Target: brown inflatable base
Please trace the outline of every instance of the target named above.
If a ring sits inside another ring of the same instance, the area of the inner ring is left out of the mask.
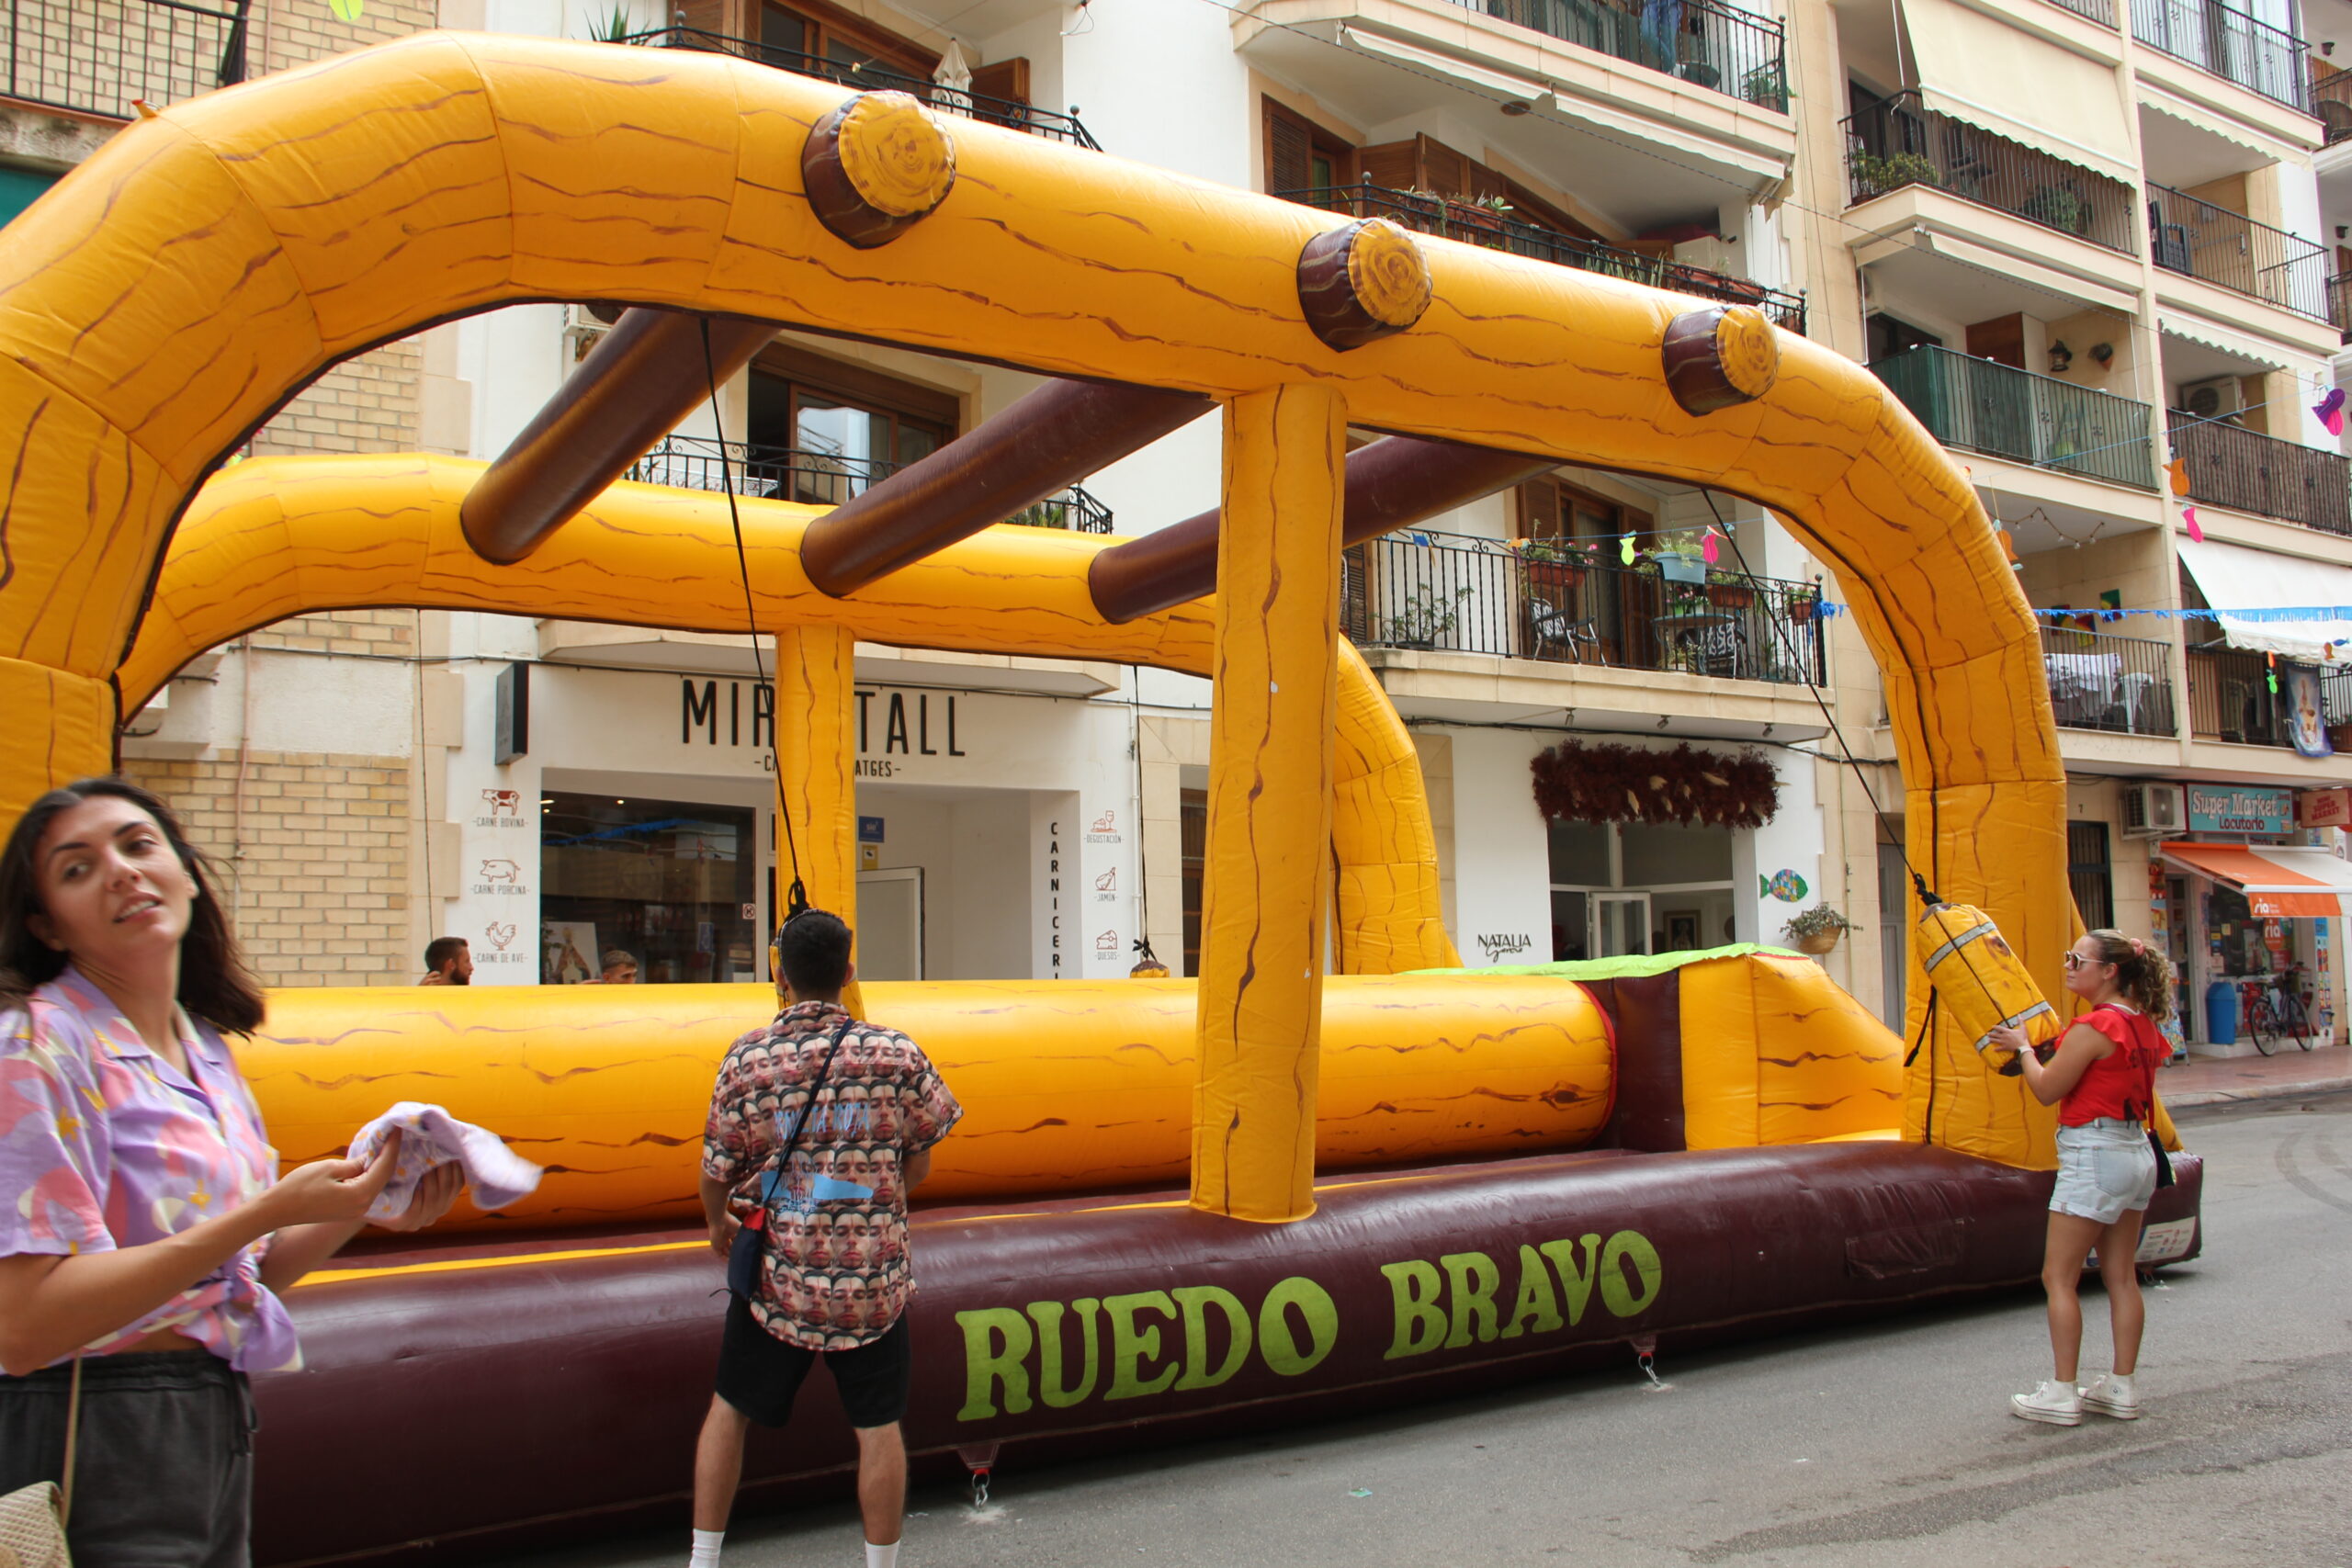
[[[957,1451],[997,1443],[999,1485],[1051,1461],[1449,1398],[1660,1348],[1835,1323],[2038,1277],[2050,1178],[1915,1145],[1850,1144],[1653,1155],[1589,1153],[1326,1181],[1313,1219],[1274,1228],[1197,1215],[1174,1199],[933,1211],[916,1216],[915,1387],[905,1431],[920,1473],[961,1472]],[[307,1369],[258,1379],[256,1562],[266,1565],[469,1556],[684,1519],[695,1435],[707,1404],[723,1303],[718,1259],[675,1239],[610,1257],[416,1256],[391,1273],[303,1287],[292,1294]],[[848,1491],[854,1445],[828,1378],[813,1375],[788,1428],[753,1432],[742,1507]],[[2195,1255],[2200,1162],[2185,1155],[2150,1213],[2183,1258]]]

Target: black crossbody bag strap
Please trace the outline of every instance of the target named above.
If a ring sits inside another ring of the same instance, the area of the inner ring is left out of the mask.
[[[771,1172],[781,1173],[815,1111],[843,1036],[855,1021],[847,1018],[830,1036],[826,1055],[808,1090],[808,1097],[783,1143],[753,1179],[760,1206],[753,1217],[738,1230],[730,1247],[727,1269],[728,1290],[748,1299],[757,1292],[761,1254],[764,1245],[770,1211],[769,1195],[761,1189]]]

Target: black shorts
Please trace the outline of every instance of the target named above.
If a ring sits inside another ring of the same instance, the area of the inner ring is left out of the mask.
[[[911,1368],[910,1338],[904,1314],[879,1338],[851,1349],[819,1352],[787,1343],[759,1326],[743,1297],[730,1295],[714,1390],[719,1397],[759,1425],[776,1428],[786,1425],[797,1392],[812,1362],[821,1354],[853,1427],[869,1428],[891,1426],[903,1418],[909,1401]]]

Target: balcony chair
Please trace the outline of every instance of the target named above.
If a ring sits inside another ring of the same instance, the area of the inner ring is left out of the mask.
[[[1533,659],[1544,660],[1546,647],[1556,645],[1564,650],[1567,661],[1578,664],[1588,662],[1585,654],[1589,649],[1591,662],[1606,669],[1608,662],[1594,617],[1577,618],[1541,597],[1531,595],[1528,601],[1531,625],[1534,637]]]

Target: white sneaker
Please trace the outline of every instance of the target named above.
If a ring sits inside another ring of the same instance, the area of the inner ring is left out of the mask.
[[[2032,1394],[2013,1395],[2010,1409],[2014,1416],[2028,1420],[2069,1427],[2079,1425],[2081,1421],[2082,1397],[2075,1384],[2054,1381],[2043,1381]]]
[[[2132,1420],[2139,1418],[2141,1411],[2132,1377],[2128,1374],[2103,1373],[2090,1385],[2081,1391],[2080,1403],[2082,1406],[2117,1419]]]

